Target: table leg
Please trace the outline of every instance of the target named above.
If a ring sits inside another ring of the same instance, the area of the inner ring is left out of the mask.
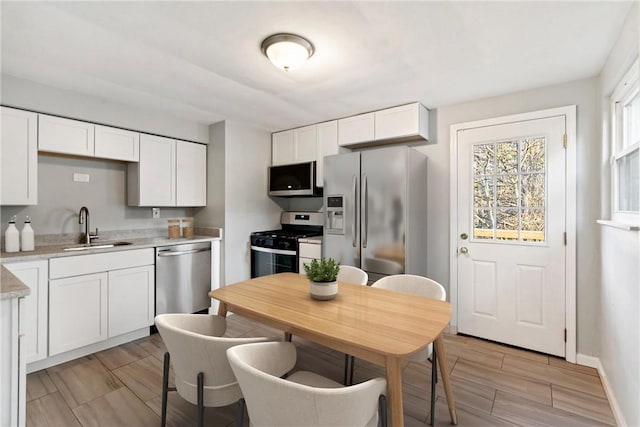
[[[451,386],[448,369],[445,346],[444,345],[443,334],[441,333],[435,340],[437,362],[440,368],[441,375],[446,396],[451,419],[452,424],[457,425],[457,416],[454,399]]]
[[[227,314],[227,307],[225,303],[221,302],[220,302],[217,315],[225,318]]]
[[[389,409],[391,423],[389,424],[393,427],[403,427],[404,423],[403,410],[402,391],[401,360],[395,357],[386,357],[386,364],[387,390],[387,402]]]

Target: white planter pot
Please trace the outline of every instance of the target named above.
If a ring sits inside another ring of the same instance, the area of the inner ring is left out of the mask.
[[[310,294],[311,298],[318,300],[329,300],[333,299],[337,295],[338,289],[338,285],[337,281],[329,282],[317,282],[309,281],[310,287]]]

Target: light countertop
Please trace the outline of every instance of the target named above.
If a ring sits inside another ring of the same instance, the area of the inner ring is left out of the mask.
[[[4,266],[0,264],[0,300],[23,297],[30,294],[30,288],[14,275]]]

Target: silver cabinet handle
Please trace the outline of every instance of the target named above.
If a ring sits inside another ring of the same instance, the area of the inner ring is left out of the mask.
[[[212,249],[208,248],[204,248],[202,249],[197,249],[185,251],[176,251],[166,250],[158,251],[157,257],[161,257],[180,256],[182,255],[196,253],[209,251]]]
[[[352,246],[356,248],[357,240],[357,232],[356,228],[357,222],[357,211],[358,207],[357,198],[357,179],[356,175],[353,175],[352,184],[352,201],[353,205],[352,228]]]
[[[368,236],[368,184],[367,175],[363,175],[363,197],[364,201],[363,206],[364,210],[363,214],[364,218],[364,224],[362,232],[362,244],[363,248],[367,248]]]

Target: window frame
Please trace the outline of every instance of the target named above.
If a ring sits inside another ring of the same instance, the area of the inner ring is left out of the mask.
[[[640,151],[640,138],[636,141],[626,141],[626,130],[624,127],[624,108],[633,98],[640,95],[640,63],[638,57],[616,86],[610,98],[611,118],[611,156],[610,160],[611,172],[611,217],[613,221],[635,224],[640,224],[640,210],[636,211],[622,211],[619,209],[620,203],[619,196],[620,192],[619,173],[618,161],[637,151]]]

